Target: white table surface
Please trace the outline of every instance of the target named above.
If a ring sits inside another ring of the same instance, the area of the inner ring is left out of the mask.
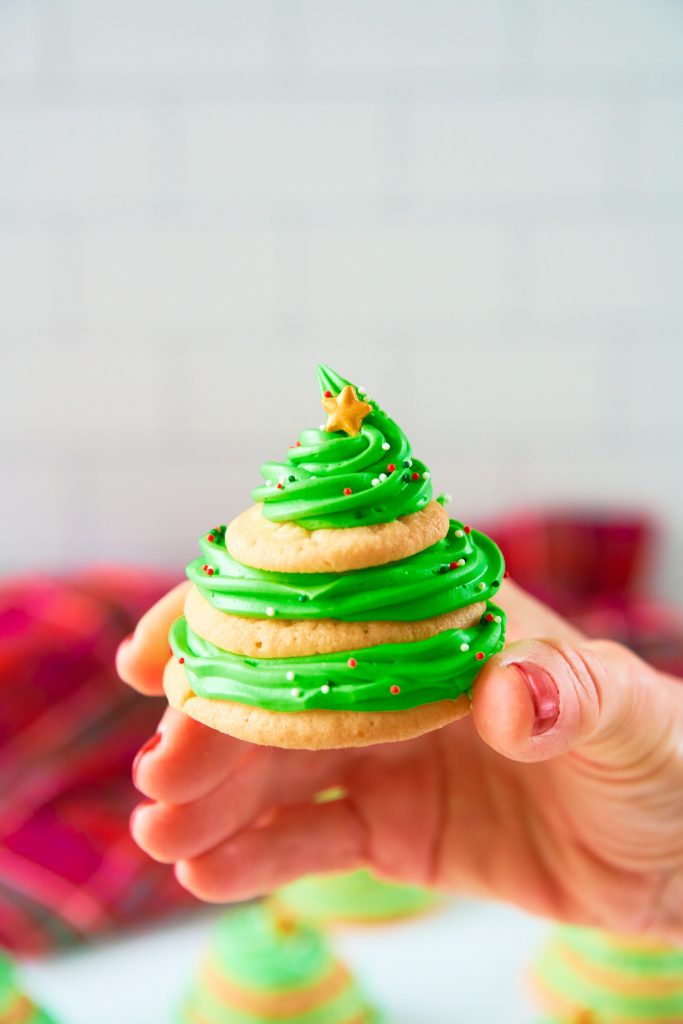
[[[362,980],[368,993],[385,1012],[388,1024],[531,1024],[536,1016],[524,993],[523,974],[547,927],[543,923],[504,906],[470,902],[452,902],[424,917],[392,925],[335,930],[336,948]],[[60,1024],[171,1024],[177,1002],[189,981],[217,913],[212,910],[185,920],[40,962],[24,965],[23,975],[28,989],[59,1016]]]

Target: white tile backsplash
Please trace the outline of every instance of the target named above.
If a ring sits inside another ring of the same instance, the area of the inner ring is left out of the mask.
[[[282,455],[301,427],[320,420],[313,365],[321,357],[369,388],[403,424],[432,468],[437,489],[453,492],[456,512],[472,519],[531,502],[578,501],[649,505],[672,538],[659,579],[674,597],[683,562],[681,439],[683,432],[680,255],[682,241],[683,8],[673,0],[517,0],[425,0],[299,0],[118,2],[99,0],[4,0],[0,5],[0,424],[8,542],[0,567],[39,567],[115,557],[181,566],[207,521],[227,518],[247,504],[260,462]]]

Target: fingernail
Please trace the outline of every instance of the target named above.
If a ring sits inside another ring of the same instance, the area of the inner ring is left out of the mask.
[[[526,684],[530,694],[534,711],[534,720],[532,728],[532,735],[536,736],[547,732],[557,721],[560,709],[558,688],[550,674],[542,667],[532,663],[511,663],[521,674]]]
[[[136,782],[137,773],[141,762],[145,755],[158,746],[162,738],[162,733],[158,731],[153,735],[144,743],[135,756],[132,766],[132,773],[133,781]]]

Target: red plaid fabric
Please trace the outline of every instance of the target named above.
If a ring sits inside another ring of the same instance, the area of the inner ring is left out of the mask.
[[[511,576],[521,585],[576,623],[590,635],[608,637],[623,643],[662,670],[683,677],[683,613],[647,595],[649,584],[647,566],[652,563],[651,554],[657,538],[656,526],[647,515],[629,515],[618,510],[598,512],[573,510],[556,510],[515,516],[488,525],[487,529],[503,549]]]
[[[144,571],[101,570],[66,579],[14,579],[0,585],[0,945],[19,953],[40,953],[56,945],[79,941],[171,910],[190,901],[169,869],[154,863],[141,853],[128,835],[128,816],[138,798],[130,780],[131,763],[138,748],[155,729],[164,702],[141,698],[119,682],[114,671],[114,654],[119,641],[131,630],[139,617],[174,581]]]

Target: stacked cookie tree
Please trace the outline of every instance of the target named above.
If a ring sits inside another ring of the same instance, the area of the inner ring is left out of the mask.
[[[213,528],[200,539],[201,557],[187,567],[191,583],[184,614],[171,629],[172,656],[164,677],[169,703],[218,730],[256,743],[308,749],[356,746],[408,738],[450,723],[468,712],[472,682],[485,661],[504,646],[504,615],[493,603],[505,570],[499,549],[489,538],[448,517],[442,503],[433,498],[430,471],[412,452],[406,435],[372,398],[323,365],[317,372],[327,421],[318,429],[304,429],[284,460],[262,466],[264,482],[252,494],[257,503],[226,526]]]
[[[267,903],[260,902],[235,908],[225,913],[218,924],[197,977],[180,1011],[178,1024],[263,1024],[270,1021],[291,1024],[370,1024],[378,1019],[349,972],[333,955],[325,939],[312,925],[298,922],[277,912]]]
[[[534,966],[532,983],[537,1002],[548,1015],[548,1024],[678,1024],[683,1020],[683,949],[668,946],[644,936],[623,936],[594,929],[562,926],[556,928]]]
[[[25,993],[20,983],[14,963],[0,951],[0,1024],[55,1024],[53,1018],[41,1008]]]

